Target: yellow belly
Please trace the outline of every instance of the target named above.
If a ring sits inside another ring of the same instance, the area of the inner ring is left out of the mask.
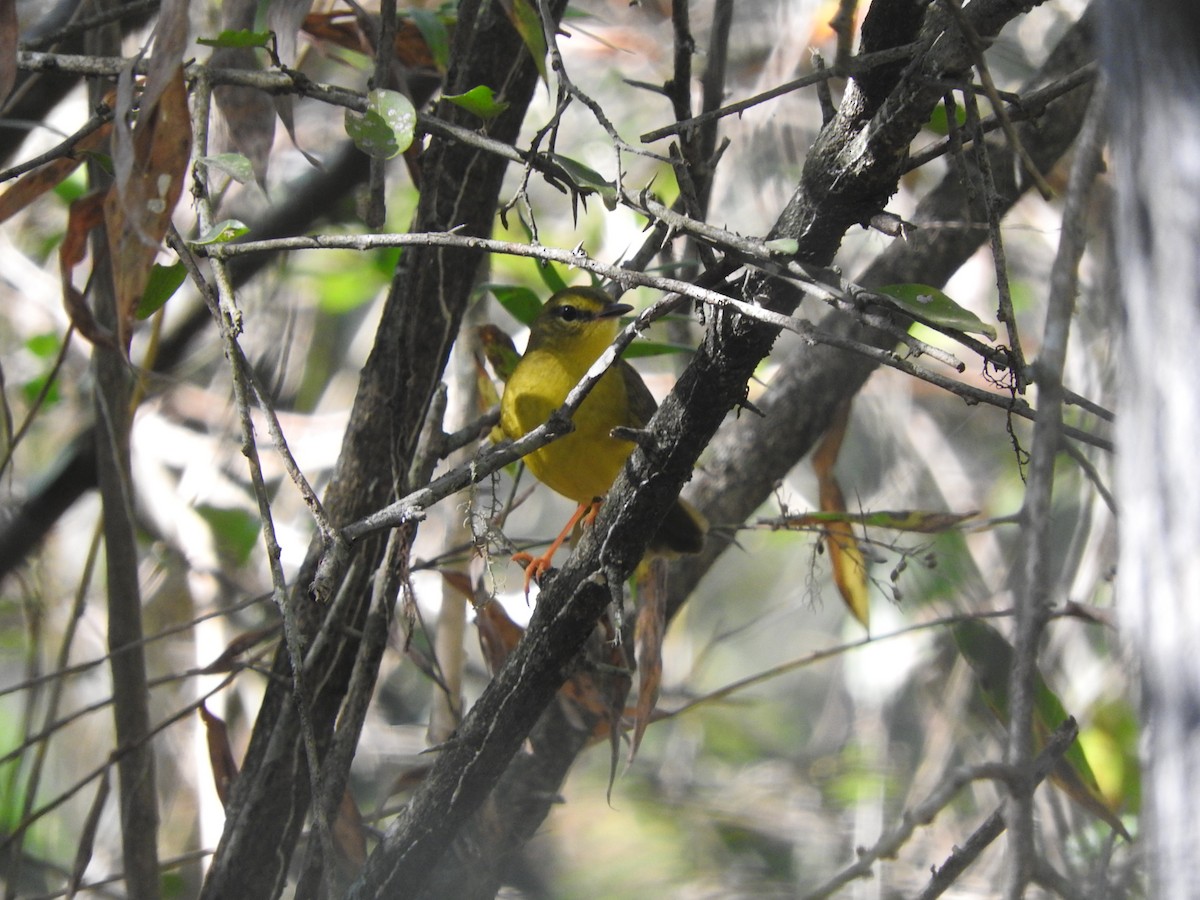
[[[617,372],[610,369],[589,394],[573,417],[575,428],[571,433],[526,456],[524,460],[534,476],[557,492],[579,503],[587,503],[606,494],[634,447],[634,443],[612,438],[609,434],[614,427],[630,424],[624,383]],[[501,406],[501,429],[508,438],[517,439],[545,422],[553,411],[559,408],[579,378],[566,371],[550,354],[539,354],[523,360],[507,383]]]

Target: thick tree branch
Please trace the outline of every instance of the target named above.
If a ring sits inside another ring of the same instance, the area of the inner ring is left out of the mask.
[[[481,253],[463,248],[427,248],[407,252],[396,275],[360,385],[336,472],[325,498],[326,511],[341,525],[381,506],[404,490],[423,421],[472,290]],[[225,833],[204,890],[203,897],[275,896],[283,888],[288,858],[299,834],[310,799],[292,699],[286,689],[287,654],[280,652],[273,668],[284,680],[272,679],[264,699],[244,765],[228,808]],[[373,538],[361,542],[338,594],[346,600],[324,609],[306,593],[316,562],[316,553],[298,576],[292,598],[306,639],[314,642],[305,664],[322,675],[311,712],[321,752],[325,752],[357,657],[357,642],[370,601],[369,578],[382,555],[383,541]],[[489,138],[510,144],[515,138],[538,75],[516,31],[496,3],[466,3],[459,7],[446,90],[458,94],[480,83],[489,83],[512,106],[484,129]],[[422,157],[423,185],[414,231],[459,230],[467,235],[484,236],[490,232],[506,160],[455,140],[435,137]],[[443,103],[445,120],[466,122],[468,114]],[[344,779],[345,772],[329,772],[327,779]]]
[[[598,517],[565,567],[543,590],[526,635],[463,722],[456,739],[443,749],[429,776],[373,856],[353,896],[366,897],[396,889],[415,890],[429,877],[430,865],[479,806],[557,690],[607,605],[620,596],[621,584],[644,554],[646,545],[683,483],[690,477],[696,459],[730,409],[743,399],[748,378],[772,345],[777,331],[720,309],[712,314],[705,342],[650,424],[648,443],[633,453]],[[841,120],[823,134],[806,165],[802,185],[772,234],[797,240],[799,258],[818,265],[829,263],[845,229],[877,211],[895,188],[907,146],[941,95],[918,78],[902,84],[874,110],[854,97],[844,104]],[[961,41],[947,31],[935,51],[921,61],[922,76],[943,77],[960,72],[969,57]],[[1016,3],[979,2],[967,10],[980,34],[991,34],[1024,7]],[[794,289],[763,280],[745,298],[775,311],[789,312],[797,300]]]

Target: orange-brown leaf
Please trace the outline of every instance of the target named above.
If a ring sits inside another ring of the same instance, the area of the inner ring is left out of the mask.
[[[237,636],[228,643],[224,651],[215,659],[199,671],[203,674],[215,674],[233,671],[241,657],[249,650],[260,643],[276,634],[281,628],[281,624],[277,623],[272,625],[246,632]]]
[[[666,564],[663,558],[655,558],[639,569],[638,580],[640,604],[635,625],[635,643],[639,685],[629,759],[634,758],[657,704],[662,682],[662,648],[666,626]]]
[[[865,627],[869,628],[869,595],[866,563],[850,522],[842,519],[826,523],[823,528],[825,544],[828,550],[835,584],[852,615]],[[847,513],[843,493],[833,472],[849,420],[850,400],[840,404],[826,433],[813,455],[813,468],[818,478],[820,508],[822,512]]]
[[[70,206],[65,234],[59,248],[60,274],[63,287],[64,307],[75,328],[86,339],[94,344],[111,347],[117,345],[114,335],[97,323],[81,292],[73,285],[73,270],[87,257],[90,232],[103,221],[103,209],[106,193],[98,192],[77,199]]]
[[[198,711],[205,726],[210,763],[218,796],[223,805],[227,805],[231,789],[238,773],[238,768],[229,741],[227,727],[222,719],[210,713],[202,702]]]
[[[524,630],[511,619],[501,604],[492,599],[476,607],[476,621],[482,652],[490,673],[494,675],[500,670],[509,654],[524,634]]]
[[[475,592],[470,577],[462,572],[443,569],[438,571],[442,577],[444,582],[460,594],[467,600],[473,604],[475,601]]]
[[[828,523],[824,529],[824,538],[829,555],[834,581],[846,605],[852,614],[865,628],[869,628],[869,589],[866,564],[851,524],[847,521],[841,520]],[[821,511],[832,512],[845,512],[844,498],[836,480],[830,475],[819,482]]]
[[[301,29],[315,39],[355,52],[374,57],[374,47],[371,38],[364,29],[358,16],[352,12],[343,10],[325,13],[310,13],[305,18]],[[396,60],[411,68],[436,69],[436,61],[423,35],[412,19],[403,18],[398,22],[394,43],[394,52]]]
[[[839,405],[820,443],[813,453],[811,465],[818,479],[831,478],[848,425],[851,400],[846,400]]]
[[[75,143],[72,155],[64,155],[24,174],[0,197],[0,223],[5,221],[60,184],[84,161],[86,152],[101,146],[107,141],[112,129],[111,123],[105,123]]]

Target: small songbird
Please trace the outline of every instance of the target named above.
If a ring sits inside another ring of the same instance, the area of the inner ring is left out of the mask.
[[[618,360],[590,391],[573,416],[574,431],[523,457],[534,477],[581,506],[542,558],[519,553],[515,559],[527,564],[525,586],[548,569],[554,553],[587,510],[593,515],[636,445],[629,439],[613,435],[613,429],[642,429],[656,410],[656,403],[640,376],[625,360]],[[572,287],[558,292],[547,301],[532,324],[527,349],[508,378],[501,402],[499,430],[506,438],[517,439],[545,423],[620,332],[619,317],[633,308],[613,301],[602,291],[589,287]],[[651,552],[662,554],[699,553],[708,527],[699,512],[680,498],[669,511],[651,545]]]

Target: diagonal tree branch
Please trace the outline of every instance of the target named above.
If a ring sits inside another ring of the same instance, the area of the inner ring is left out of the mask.
[[[705,342],[652,421],[648,442],[634,453],[576,552],[541,594],[526,635],[463,722],[456,740],[445,746],[426,781],[371,858],[351,897],[370,897],[401,889],[414,893],[428,880],[431,867],[472,813],[479,808],[570,670],[609,601],[620,598],[620,585],[641,558],[647,542],[727,412],[744,398],[747,380],[772,345],[777,331],[720,309],[712,314]],[[936,49],[913,65],[914,73],[885,94],[881,79],[861,88],[850,87],[838,117],[823,132],[807,161],[800,186],[772,234],[797,240],[799,260],[820,265],[829,263],[846,229],[880,210],[896,187],[909,144],[942,94],[928,82],[961,74],[969,64],[969,50],[953,32],[943,30]],[[886,4],[889,15],[866,52],[912,41],[922,20],[919,4]],[[979,34],[990,35],[1024,7],[1011,2],[978,2],[966,10]],[[798,299],[796,290],[785,284],[756,278],[745,297],[775,311],[790,311]]]
[[[375,346],[365,367],[335,475],[324,501],[331,520],[343,524],[382,506],[405,488],[421,427],[474,284],[482,253],[464,248],[415,248],[402,258],[383,312]],[[298,722],[287,684],[288,654],[280,652],[263,702],[242,770],[229,804],[225,831],[202,895],[207,898],[271,897],[282,891],[292,850],[298,840],[310,799],[303,755],[298,750]],[[342,599],[325,609],[307,595],[318,553],[314,552],[296,580],[292,598],[304,639],[313,643],[305,664],[322,677],[314,693],[312,715],[320,753],[326,752],[357,655],[357,644],[370,603],[370,578],[381,557],[385,542],[375,535],[361,542],[338,593]],[[457,94],[485,82],[512,105],[484,129],[488,136],[510,143],[514,140],[538,76],[531,57],[498,4],[472,1],[459,6],[446,91]],[[424,182],[414,228],[419,231],[458,230],[482,237],[490,232],[506,160],[454,140],[434,136],[421,161]],[[466,124],[469,115],[444,103],[443,119]],[[325,772],[326,788],[332,794],[347,772]]]

